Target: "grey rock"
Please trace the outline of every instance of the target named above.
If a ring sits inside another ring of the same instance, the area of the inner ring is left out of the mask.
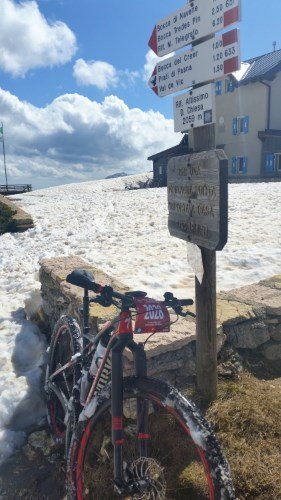
[[[226,335],[228,340],[231,344],[237,348],[250,349],[255,349],[269,340],[270,338],[268,326],[263,322],[254,322],[248,321],[246,322],[231,326],[225,326],[224,331]]]
[[[272,340],[279,341],[281,342],[281,324],[277,324],[276,326],[271,326],[269,330],[270,336]]]
[[[278,342],[270,341],[264,346],[263,347],[262,352],[265,358],[270,361],[276,361],[280,360],[281,362],[281,342]]]

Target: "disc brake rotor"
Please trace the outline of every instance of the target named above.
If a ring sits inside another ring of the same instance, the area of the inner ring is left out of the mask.
[[[166,487],[167,487],[164,475],[164,471],[162,467],[154,459],[141,457],[136,460],[130,464],[130,469],[132,473],[137,480],[141,480],[145,478],[149,478],[151,485],[148,492],[134,494],[131,498],[133,500],[165,500],[166,496]]]

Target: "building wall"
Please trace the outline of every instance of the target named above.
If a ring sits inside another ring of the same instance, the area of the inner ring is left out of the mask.
[[[273,131],[271,136],[270,133],[263,141],[262,169],[264,177],[281,177],[281,137],[278,133],[274,136],[274,130],[281,131],[281,75],[279,72],[275,79],[269,83],[271,87],[271,98],[270,117],[269,126],[265,127]]]
[[[216,145],[223,145],[229,160],[229,177],[257,177],[261,175],[262,157],[262,144],[258,136],[259,130],[265,130],[267,123],[267,88],[262,84],[258,82],[232,88],[231,91],[226,92],[226,85],[230,79],[221,80],[221,94],[216,96],[217,119],[216,128]],[[236,131],[234,119],[245,117],[245,122],[246,126],[241,133],[239,129],[240,121],[236,121]],[[244,166],[241,172],[241,162]],[[217,91],[219,90],[217,83]]]
[[[216,145],[224,149],[229,161],[229,178],[236,178],[280,177],[281,158],[275,156],[281,154],[281,139],[268,139],[262,142],[257,135],[268,128],[268,88],[260,82],[252,82],[245,85],[236,86],[230,76],[215,83],[216,93]],[[278,73],[276,78],[269,83],[271,87],[271,96],[270,129],[281,130],[281,73]],[[154,177],[159,185],[167,181],[160,175],[159,168],[162,164],[166,171],[167,158],[157,158],[154,162]],[[189,147],[193,149],[193,132],[189,131]],[[269,163],[274,165],[272,171],[270,171]]]
[[[268,82],[271,86],[271,108],[270,125],[269,129],[281,129],[281,73],[278,73],[277,77],[272,82]]]

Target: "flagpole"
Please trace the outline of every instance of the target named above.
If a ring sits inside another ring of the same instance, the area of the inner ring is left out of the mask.
[[[2,127],[1,126],[2,130],[2,134],[3,148],[4,164],[5,173],[6,185],[6,189],[8,193],[8,185],[7,174],[6,163],[5,150],[4,137],[3,122],[1,123]]]

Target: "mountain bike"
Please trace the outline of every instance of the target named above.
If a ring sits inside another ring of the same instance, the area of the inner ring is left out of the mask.
[[[155,332],[169,332],[171,323],[170,308],[178,316],[193,314],[182,308],[193,303],[190,299],[179,300],[170,292],[165,292],[163,301],[151,300],[144,291],[116,292],[109,286],[102,286],[96,283],[91,273],[77,269],[67,276],[66,281],[84,289],[83,306],[83,335],[75,319],[64,315],[55,326],[50,346],[45,385],[50,426],[56,439],[65,442],[67,459],[67,498],[73,500],[97,499],[102,500],[119,498],[132,499],[235,499],[228,463],[211,428],[196,406],[165,381],[147,376],[146,343]],[[97,334],[92,336],[89,325],[89,308],[91,303],[97,303],[104,307],[115,305],[120,311],[117,317],[101,326]],[[125,349],[133,355],[135,376],[123,377],[123,357]],[[134,333],[149,334],[144,342],[135,342]]]

